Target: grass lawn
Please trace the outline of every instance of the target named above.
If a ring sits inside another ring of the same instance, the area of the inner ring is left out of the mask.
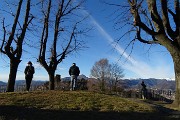
[[[40,92],[36,92],[2,93],[0,93],[0,120],[168,120],[175,119],[179,120],[179,117],[171,115],[170,112],[165,112],[159,111],[155,105],[151,105],[142,101],[136,100],[132,100],[115,96],[96,93],[79,91],[50,91]]]

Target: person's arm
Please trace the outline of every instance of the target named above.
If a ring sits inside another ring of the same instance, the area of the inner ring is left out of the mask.
[[[28,67],[26,66],[25,70],[24,71],[25,74],[27,74]]]

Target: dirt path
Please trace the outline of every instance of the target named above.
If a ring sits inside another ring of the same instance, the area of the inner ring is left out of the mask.
[[[168,117],[177,120],[175,119],[180,120],[180,111],[172,109],[168,107],[165,106],[169,106],[172,104],[168,103],[159,101],[155,101],[147,100],[133,99],[137,102],[139,102],[147,104],[151,106],[156,109],[159,113]]]
[[[169,103],[164,103],[150,102],[149,104],[153,106],[155,108],[161,113],[165,115],[167,115],[172,118],[176,119],[180,119],[180,111],[168,108],[169,107],[164,107]]]

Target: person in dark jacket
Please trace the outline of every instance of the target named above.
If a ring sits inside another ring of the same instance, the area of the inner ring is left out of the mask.
[[[79,76],[80,72],[79,68],[80,67],[76,66],[76,63],[73,63],[69,70],[69,74],[71,77],[70,90],[76,90],[77,88],[77,77]]]
[[[145,84],[143,80],[141,84],[142,88],[141,90],[142,94],[142,99],[147,99],[147,89]]]
[[[32,63],[30,60],[27,64],[29,65],[27,66],[26,67],[24,73],[25,73],[26,85],[26,90],[29,91],[31,83],[33,76],[33,75],[35,72],[33,65],[32,67]]]

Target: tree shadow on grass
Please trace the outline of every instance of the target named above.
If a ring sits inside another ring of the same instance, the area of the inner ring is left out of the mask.
[[[91,111],[75,111],[55,110],[48,110],[36,108],[32,108],[13,106],[0,106],[0,120],[179,120],[179,118],[172,118],[174,117],[167,115],[157,113],[159,112],[150,113],[124,112],[109,112]]]

